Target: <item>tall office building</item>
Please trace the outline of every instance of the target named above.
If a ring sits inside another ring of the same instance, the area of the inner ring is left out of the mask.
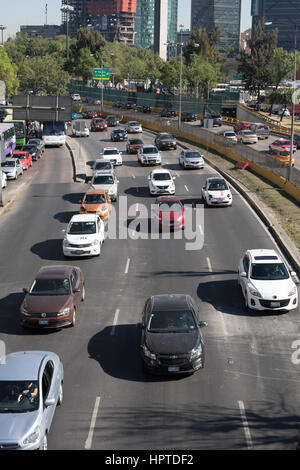
[[[252,22],[252,31],[258,20],[264,16],[266,22],[281,23],[279,22],[288,23],[287,25],[278,25],[274,24],[265,27],[271,30],[277,28],[278,30],[278,47],[281,47],[287,50],[292,50],[294,47],[294,25],[300,25],[300,4],[299,0],[252,0],[251,8]],[[300,45],[300,27],[298,29],[297,40],[298,48]]]
[[[62,0],[62,5],[67,4],[73,6],[74,10],[70,17],[70,36],[76,36],[77,30],[81,27],[92,25],[95,30],[98,26],[101,31],[109,31],[106,37],[112,40],[116,39],[128,45],[133,45],[135,32],[134,21],[136,10],[136,0]],[[66,13],[63,13],[62,19],[62,23],[66,23]]]
[[[135,28],[136,32],[135,41],[135,46],[145,48],[157,52],[164,60],[166,57],[167,49],[165,45],[168,42],[177,43],[177,27],[178,5],[178,0],[137,0],[137,11],[135,21]]]
[[[237,50],[239,49],[240,33],[241,0],[192,0],[191,5],[191,27],[192,31],[195,31],[201,27],[206,29],[208,33],[212,31],[214,27],[219,26],[221,31],[221,38],[220,42],[217,46],[218,49],[225,50],[229,47],[233,47]]]

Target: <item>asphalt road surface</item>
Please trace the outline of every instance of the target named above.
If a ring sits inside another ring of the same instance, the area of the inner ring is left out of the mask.
[[[128,215],[121,212],[117,227],[123,238],[106,238],[100,258],[64,260],[62,253],[62,230],[80,207],[78,203],[89,184],[74,183],[72,163],[66,148],[47,149],[42,160],[37,163],[21,192],[8,211],[0,217],[0,248],[1,256],[0,287],[0,339],[5,342],[7,352],[30,349],[52,350],[61,356],[65,372],[63,405],[56,410],[48,441],[48,449],[122,449],[183,450],[206,449],[295,449],[300,423],[299,366],[292,363],[293,342],[299,339],[299,310],[288,313],[252,313],[245,310],[242,297],[237,284],[237,268],[240,257],[246,248],[274,248],[274,244],[268,233],[244,200],[233,190],[233,207],[200,210],[200,219],[195,221],[195,238],[199,243],[198,249],[187,249],[192,240],[178,239],[172,234],[169,239],[150,239],[147,216],[155,199],[148,196],[147,177],[151,169],[139,166],[136,155],[126,155],[124,143],[110,143],[110,131],[92,134],[89,138],[78,139],[90,173],[90,165],[104,146],[116,146],[124,151],[123,166],[116,169],[119,180],[119,196],[127,196]],[[144,375],[139,358],[139,331],[137,326],[146,297],[163,293],[186,293],[193,296],[200,308],[201,318],[209,324],[203,331],[206,348],[205,368],[188,377],[163,378]],[[67,264],[79,265],[85,276],[86,298],[78,315],[76,327],[55,331],[22,331],[19,325],[18,311],[23,298],[22,287],[28,287],[39,268],[45,264]],[[176,178],[176,193],[185,204],[201,204],[201,189],[207,177],[216,173],[207,165],[201,170],[182,170],[178,165],[179,146],[176,151],[162,151],[163,164]],[[127,228],[133,228],[136,210],[141,211],[141,224],[128,234]],[[154,134],[143,132],[144,143],[154,143]]]

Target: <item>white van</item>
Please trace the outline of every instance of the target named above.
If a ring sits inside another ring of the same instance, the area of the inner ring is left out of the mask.
[[[89,129],[85,121],[80,120],[76,120],[78,121],[73,122],[72,129],[72,135],[78,137],[89,137],[90,133]]]

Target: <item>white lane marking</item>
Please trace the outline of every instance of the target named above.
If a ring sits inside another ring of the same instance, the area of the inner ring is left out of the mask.
[[[95,403],[92,415],[89,431],[88,436],[85,442],[85,449],[89,450],[90,449],[91,449],[93,437],[96,421],[97,416],[100,403],[100,396],[96,397]]]
[[[113,325],[111,329],[110,334],[112,337],[115,333],[115,327],[117,323],[119,314],[119,309],[116,309],[113,322]]]
[[[189,190],[185,184],[185,188],[188,193],[189,191]]]
[[[244,402],[241,400],[239,400],[238,403],[242,420],[243,427],[247,444],[248,449],[254,448],[253,447],[250,430],[247,419],[246,415],[245,410]]]
[[[128,258],[127,261],[125,269],[124,274],[128,274],[130,262],[130,258]]]
[[[206,258],[206,259],[209,271],[212,272],[212,268],[211,261],[209,257]]]

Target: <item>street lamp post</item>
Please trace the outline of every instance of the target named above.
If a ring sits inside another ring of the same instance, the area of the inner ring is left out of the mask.
[[[66,14],[66,29],[67,27],[66,34],[66,55],[67,61],[69,58],[69,26],[70,12],[71,14],[74,10],[74,7],[73,7],[69,5],[64,5],[59,9]]]
[[[2,34],[1,43],[2,47],[4,44],[3,33],[5,29],[7,29],[5,26],[1,25],[0,24],[0,29]]]
[[[182,102],[182,62],[183,56],[182,52],[183,46],[183,42],[179,43],[180,47],[180,77],[179,96],[179,108],[178,125],[178,129],[180,129],[181,123]]]
[[[272,25],[284,25],[289,27],[293,26],[294,30],[294,59],[293,82],[293,92],[292,105],[291,128],[290,151],[290,155],[288,173],[288,181],[291,181],[292,169],[293,154],[294,140],[294,134],[295,112],[295,106],[294,99],[296,88],[296,82],[297,60],[297,40],[298,26],[300,25],[295,24],[291,24],[287,22],[273,22],[272,21],[263,23],[267,26]]]

